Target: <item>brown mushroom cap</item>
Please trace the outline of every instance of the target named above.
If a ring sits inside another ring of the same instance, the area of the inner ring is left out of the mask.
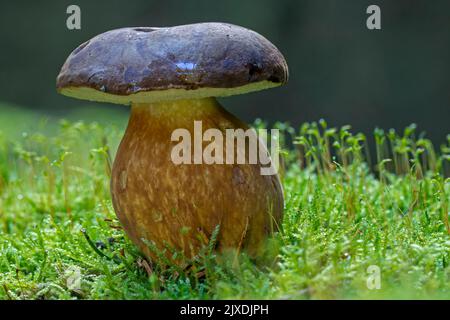
[[[69,55],[57,78],[57,89],[61,94],[82,99],[123,104],[152,102],[167,100],[226,96],[260,90],[284,84],[288,79],[288,69],[285,59],[276,47],[260,34],[245,28],[225,23],[201,23],[173,27],[161,28],[140,27],[136,28],[123,28],[103,33],[82,44]]]

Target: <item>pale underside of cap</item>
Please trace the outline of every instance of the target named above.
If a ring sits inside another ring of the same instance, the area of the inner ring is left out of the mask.
[[[60,89],[59,92],[63,95],[79,99],[91,101],[102,102],[127,105],[143,103],[152,103],[161,101],[165,101],[187,99],[200,99],[210,97],[224,97],[248,93],[263,90],[281,85],[279,84],[267,81],[259,81],[261,82],[252,83],[238,87],[232,88],[201,88],[193,90],[179,89],[170,89],[147,91],[139,91],[139,92],[127,95],[117,95],[100,91],[89,87],[68,87]]]

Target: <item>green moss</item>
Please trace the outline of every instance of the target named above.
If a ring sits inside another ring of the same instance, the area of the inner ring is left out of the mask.
[[[145,261],[123,233],[112,209],[109,191],[110,164],[126,122],[125,118],[118,127],[106,124],[61,121],[51,132],[38,127],[27,130],[27,134],[12,134],[2,126],[0,137],[0,299],[139,299],[270,298],[316,299],[327,298],[448,298],[450,294],[450,237],[447,230],[449,194],[449,182],[445,179],[449,155],[448,145],[436,151],[428,140],[415,136],[413,127],[407,128],[403,134],[375,132],[377,157],[375,165],[368,165],[365,149],[366,137],[360,134],[352,135],[346,127],[339,129],[328,128],[325,122],[306,124],[296,131],[286,124],[276,124],[294,144],[288,149],[285,141],[283,181],[286,195],[286,208],[282,232],[268,242],[266,255],[255,263],[245,256],[226,253],[218,257],[206,250],[197,265],[186,271]],[[368,266],[377,266],[381,273],[381,289],[368,290]],[[21,117],[17,113],[15,122],[35,124],[37,115]]]

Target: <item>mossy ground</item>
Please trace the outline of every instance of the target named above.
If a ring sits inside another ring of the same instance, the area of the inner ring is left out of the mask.
[[[276,124],[294,144],[284,155],[285,169],[283,175],[286,203],[283,231],[268,242],[266,255],[255,262],[243,255],[222,256],[205,254],[196,265],[187,271],[146,261],[124,234],[112,208],[109,191],[110,163],[122,134],[124,121],[119,125],[61,121],[58,128],[50,131],[36,124],[36,116],[8,113],[8,118],[2,116],[0,139],[0,299],[192,299],[245,298],[279,299],[366,298],[450,298],[450,241],[448,221],[450,183],[444,178],[448,174],[449,144],[436,151],[428,140],[416,135],[414,127],[409,127],[401,134],[376,130],[374,138],[350,133],[349,128],[329,129],[323,121],[305,125],[295,130],[284,124]],[[367,285],[371,265],[380,269],[380,289],[370,290]],[[376,162],[370,164],[366,155],[366,142],[376,146]],[[13,135],[14,121],[29,126]]]

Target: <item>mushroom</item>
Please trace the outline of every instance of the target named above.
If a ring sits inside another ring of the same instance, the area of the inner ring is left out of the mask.
[[[82,44],[69,55],[57,78],[57,91],[63,95],[88,100],[131,105],[131,115],[127,129],[118,149],[112,171],[111,190],[114,209],[127,234],[146,256],[156,259],[155,248],[162,251],[177,264],[184,264],[196,257],[217,229],[216,249],[244,249],[252,256],[258,255],[266,238],[279,227],[283,212],[283,192],[278,175],[261,175],[262,164],[242,163],[182,164],[174,163],[171,155],[175,143],[171,137],[175,129],[183,128],[194,134],[194,121],[201,121],[203,130],[214,128],[224,133],[228,129],[249,129],[247,125],[225,110],[215,98],[246,93],[278,86],[288,82],[288,69],[285,59],[276,47],[260,34],[245,28],[225,23],[201,23],[163,28],[123,28],[103,33]],[[178,258],[171,255],[171,250],[183,252]],[[248,139],[244,148],[248,148]]]

